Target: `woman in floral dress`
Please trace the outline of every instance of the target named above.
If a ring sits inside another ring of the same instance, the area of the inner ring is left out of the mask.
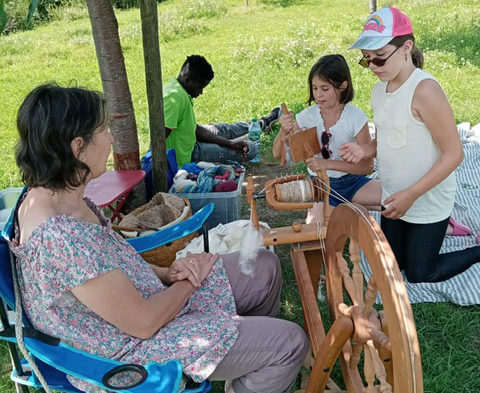
[[[56,85],[43,85],[36,88],[26,97],[19,110],[17,121],[19,136],[16,157],[24,183],[29,187],[17,212],[15,238],[9,245],[17,257],[20,284],[24,309],[36,328],[84,351],[124,362],[143,364],[179,359],[185,374],[198,382],[205,379],[229,381],[225,390],[238,393],[262,392],[273,393],[288,392],[308,351],[308,341],[302,329],[293,323],[273,317],[278,310],[282,278],[278,258],[269,251],[259,252],[254,277],[241,274],[238,264],[239,255],[189,254],[187,258],[178,259],[168,268],[153,267],[146,263],[127,242],[112,230],[109,222],[92,202],[83,196],[87,183],[105,172],[113,138],[109,131],[105,102],[99,93],[81,88],[63,88]],[[87,392],[99,392],[99,388],[78,379],[70,378],[75,386]]]

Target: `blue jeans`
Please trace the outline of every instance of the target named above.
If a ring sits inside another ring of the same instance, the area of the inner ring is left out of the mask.
[[[344,202],[336,195],[339,194],[345,199],[351,202],[354,196],[358,190],[371,180],[371,179],[363,175],[347,174],[338,178],[329,177],[331,190],[329,200],[331,206],[335,206]]]
[[[256,157],[258,150],[257,145],[248,140],[248,130],[250,123],[246,122],[238,122],[231,124],[224,123],[201,125],[211,132],[223,138],[236,141],[245,140],[248,144],[248,151],[245,157],[241,152],[239,152],[216,144],[200,142],[196,142],[192,153],[191,160],[193,162],[205,161],[210,162],[228,163],[230,161],[246,162]]]

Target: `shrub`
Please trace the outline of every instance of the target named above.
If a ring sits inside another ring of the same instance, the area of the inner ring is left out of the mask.
[[[190,0],[185,2],[184,8],[185,16],[190,19],[206,17],[205,18],[217,17],[226,14],[227,8],[223,3],[217,0]]]
[[[243,46],[246,40],[242,38],[242,43],[236,46],[234,52],[234,56],[242,60],[249,58],[254,60],[277,65],[281,69],[286,63],[296,67],[300,67],[306,63],[309,64],[318,56],[320,44],[324,41],[320,36],[314,23],[299,27],[291,24],[288,29],[288,38],[268,37],[258,43],[254,40],[250,40],[247,44],[247,47]]]
[[[4,24],[3,34],[8,34],[20,30],[29,30],[40,24],[54,19],[58,19],[61,14],[57,10],[63,7],[75,7],[80,8],[84,7],[84,1],[80,0],[3,0],[6,23]],[[0,27],[2,24],[2,13],[0,8]],[[0,28],[0,33],[3,31]]]
[[[185,37],[200,33],[208,30],[205,24],[194,19],[188,19],[184,14],[177,11],[171,12],[159,13],[159,34],[161,39],[166,42],[170,41],[178,37]]]

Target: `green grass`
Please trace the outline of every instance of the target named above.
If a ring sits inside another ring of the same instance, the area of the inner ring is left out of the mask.
[[[357,36],[368,12],[368,1],[348,0],[274,0],[250,1],[247,9],[243,0],[169,0],[159,4],[160,42],[164,81],[175,77],[185,57],[194,53],[204,55],[213,65],[215,78],[195,104],[198,122],[246,120],[263,115],[284,100],[293,111],[303,109],[307,95],[307,76],[310,68],[317,58],[326,53],[342,53],[350,64],[356,93],[355,103],[371,116],[369,104],[370,91],[376,80],[373,74],[356,65],[360,53],[346,50]],[[0,37],[0,156],[0,189],[21,184],[13,154],[16,139],[15,116],[22,99],[35,85],[54,80],[64,85],[73,84],[101,90],[101,83],[86,8],[69,8],[55,21],[32,30]],[[457,123],[467,121],[473,124],[480,122],[480,55],[478,0],[461,0],[454,2],[439,0],[402,0],[388,2],[407,12],[413,22],[418,44],[425,54],[425,69],[439,80],[451,102]],[[480,307],[459,307],[448,304],[422,304],[413,306],[422,353],[426,393],[480,393]],[[141,152],[146,152],[148,145],[148,121],[139,9],[117,12],[122,43],[137,120]],[[301,323],[302,314],[286,250],[279,249],[284,265],[286,283],[283,295],[283,316]],[[8,380],[9,359],[1,345],[0,392],[12,393],[16,390]],[[272,226],[286,224],[293,216],[274,216]],[[267,151],[272,138],[264,138],[264,147]],[[214,389],[220,393],[221,389],[217,384]]]

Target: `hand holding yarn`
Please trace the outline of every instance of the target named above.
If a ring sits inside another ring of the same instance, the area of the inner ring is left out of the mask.
[[[330,167],[330,160],[316,157],[313,157],[306,159],[305,162],[312,171],[316,172],[323,169],[329,169]]]

